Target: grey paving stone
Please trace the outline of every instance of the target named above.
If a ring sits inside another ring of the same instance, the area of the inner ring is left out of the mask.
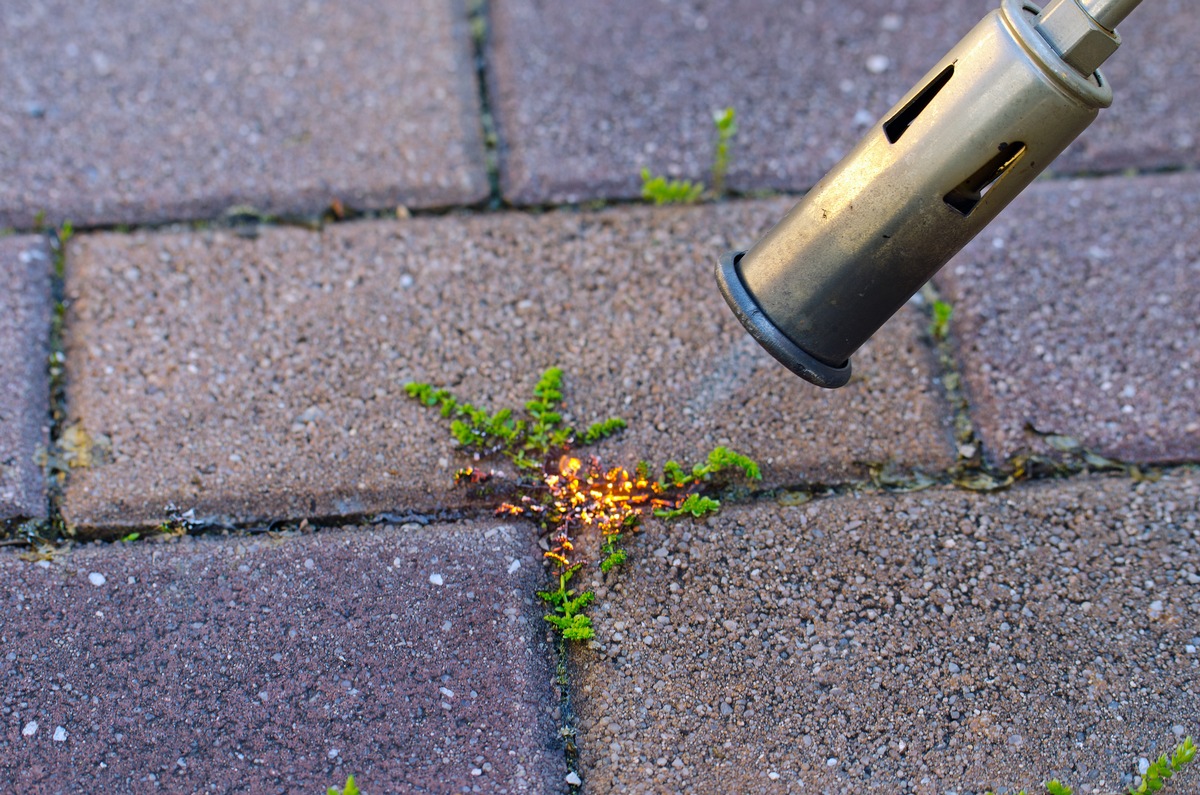
[[[29,792],[172,791],[321,792],[352,774],[364,792],[559,792],[567,771],[553,713],[559,696],[551,681],[550,649],[531,595],[542,575],[527,527],[468,524],[419,528],[349,529],[280,537],[186,539],[169,545],[146,542],[77,548],[51,563],[27,564],[10,551],[0,551],[0,629],[6,656],[0,663],[3,700],[0,739],[0,779]]]
[[[1200,35],[1200,20],[1187,0],[1161,0],[1139,6],[1120,27],[1123,46],[1101,70],[1114,88],[1114,105],[1102,113],[1094,124],[1052,167],[1063,173],[1165,168],[1200,165],[1200,143],[1196,133],[1200,102],[1200,61],[1188,53]]]
[[[239,204],[282,213],[321,213],[335,198],[353,207],[444,206],[476,202],[487,194],[477,91],[463,3],[420,0],[401,3],[260,0],[235,6],[210,0],[171,3],[43,0],[32,3],[5,3],[0,10],[0,156],[0,226],[30,227],[40,210],[51,223],[66,219],[85,224],[133,223],[211,217]]]
[[[0,282],[5,286],[0,292],[0,525],[8,521],[45,517],[47,508],[44,479],[35,459],[39,447],[44,450],[48,442],[49,392],[47,381],[47,357],[49,350],[52,259],[44,238],[31,236],[0,237]]]
[[[995,0],[947,3],[936,0],[880,0],[832,5],[817,2],[775,3],[764,0],[703,4],[680,0],[647,3],[635,0],[577,5],[534,0],[496,0],[489,4],[493,29],[490,64],[492,96],[503,144],[502,189],[506,198],[518,204],[638,196],[641,167],[679,177],[707,179],[715,142],[711,111],[733,105],[738,112],[740,132],[734,145],[730,185],[737,189],[808,189],[982,16],[1000,4]],[[1116,104],[1056,167],[1068,171],[1157,167],[1197,163],[1196,116],[1200,103],[1200,69],[1192,45],[1200,36],[1200,21],[1185,0],[1164,0],[1142,6],[1120,27],[1126,43],[1105,68],[1117,94]]]
[[[1038,791],[1039,783],[1056,776],[1080,793],[1124,793],[1140,756],[1155,758],[1200,726],[1199,642],[1200,476],[1181,472],[1152,485],[1098,477],[1036,484],[989,496],[942,489],[907,495],[850,495],[794,507],[765,504],[725,509],[705,522],[647,526],[618,580],[598,589],[596,648],[576,647],[570,662],[585,786],[591,792],[842,792],[917,793]],[[1194,792],[1198,770],[1188,770],[1169,789]]]
[[[166,503],[239,520],[462,506],[464,495],[450,485],[452,471],[468,461],[456,452],[445,421],[403,394],[410,379],[448,386],[462,398],[494,409],[523,405],[544,369],[564,367],[568,418],[580,425],[618,414],[630,422],[626,434],[593,449],[607,460],[633,466],[638,460],[699,459],[715,445],[728,445],[762,461],[766,484],[863,477],[871,460],[936,470],[953,462],[946,415],[918,311],[907,309],[856,358],[856,382],[837,392],[820,391],[788,373],[754,343],[723,303],[711,274],[716,256],[732,246],[749,244],[788,204],[773,200],[688,209],[627,208],[596,213],[509,214],[334,225],[321,233],[276,227],[249,241],[226,231],[83,236],[68,249],[68,354],[70,418],[91,437],[111,440],[105,463],[72,472],[63,509],[68,521],[86,529],[160,521]]]
[[[999,461],[1024,449],[1044,449],[1025,427],[1070,435],[1097,452],[1131,461],[1163,462],[1200,459],[1200,410],[1197,398],[1200,357],[1200,233],[1194,220],[1200,213],[1200,175],[1188,174],[1036,184],[937,277],[956,309],[953,320],[974,419],[990,456]]]

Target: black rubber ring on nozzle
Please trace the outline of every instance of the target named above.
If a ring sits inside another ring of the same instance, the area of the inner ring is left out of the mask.
[[[820,387],[832,389],[844,386],[851,376],[852,368],[850,360],[837,367],[826,364],[804,351],[787,337],[779,328],[772,323],[753,299],[745,287],[738,272],[738,264],[745,251],[737,251],[724,254],[719,260],[716,270],[716,276],[722,294],[736,316],[758,343],[782,364],[795,374]]]

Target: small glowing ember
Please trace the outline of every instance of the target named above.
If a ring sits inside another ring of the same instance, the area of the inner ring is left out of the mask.
[[[493,477],[493,473],[479,470],[472,467],[467,467],[457,470],[454,474],[454,479],[456,486],[465,482],[471,484],[478,484],[486,482]]]

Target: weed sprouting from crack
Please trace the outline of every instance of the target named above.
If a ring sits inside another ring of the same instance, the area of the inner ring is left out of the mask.
[[[357,786],[353,775],[349,775],[343,788],[331,787],[327,787],[327,795],[361,795],[361,791]]]
[[[1155,761],[1150,763],[1146,771],[1141,774],[1140,784],[1128,788],[1127,795],[1145,795],[1162,790],[1166,785],[1167,781],[1180,772],[1193,761],[1196,755],[1196,747],[1191,736],[1184,739],[1174,750],[1170,756],[1163,754]],[[1073,795],[1073,789],[1054,778],[1042,785],[1048,795]],[[1018,795],[1026,795],[1026,790],[1022,789]],[[993,795],[989,789],[987,795]]]
[[[970,407],[954,355],[951,323],[955,309],[928,283],[921,292],[929,317],[928,335],[938,359],[945,396],[954,414],[954,436],[957,449],[957,460],[948,474],[948,481],[956,487],[970,491],[989,492],[1004,490],[1021,481],[1061,477],[1087,472],[1117,472],[1125,474],[1137,482],[1157,480],[1161,475],[1159,471],[1116,460],[1088,450],[1077,440],[1065,435],[1040,430],[1028,424],[1025,430],[1044,441],[1059,455],[1045,455],[1033,452],[1024,452],[1009,457],[998,467],[987,464],[982,443],[970,418]],[[872,481],[890,490],[918,490],[936,482],[930,479],[906,483],[880,483],[878,473],[871,471]]]
[[[1167,781],[1193,761],[1196,756],[1196,748],[1193,738],[1189,736],[1175,748],[1170,757],[1164,754],[1149,765],[1147,771],[1141,774],[1142,778],[1140,785],[1129,790],[1130,795],[1144,795],[1162,789]]]
[[[670,204],[692,204],[705,197],[707,189],[703,183],[686,180],[669,180],[662,176],[654,176],[648,167],[641,170],[643,198],[652,201],[657,205]],[[712,191],[706,194],[714,199],[724,196],[726,188],[726,178],[730,161],[730,149],[732,141],[738,130],[735,110],[730,107],[712,113],[717,136],[711,169]]]
[[[757,463],[725,447],[714,448],[704,460],[686,468],[673,460],[664,464],[662,478],[655,478],[648,463],[642,461],[631,471],[621,466],[604,468],[595,456],[586,463],[570,454],[573,448],[594,444],[623,430],[627,422],[616,417],[597,422],[580,431],[563,422],[562,370],[550,367],[539,380],[521,418],[510,408],[491,412],[453,397],[448,391],[423,383],[407,383],[406,393],[451,421],[451,432],[462,450],[478,460],[491,456],[506,456],[522,475],[505,489],[495,488],[502,475],[468,466],[455,473],[456,484],[491,485],[493,494],[500,491],[513,496],[496,507],[497,515],[523,516],[536,522],[546,540],[544,556],[552,572],[550,587],[536,593],[551,610],[544,618],[565,640],[582,641],[594,638],[591,620],[585,611],[595,597],[592,591],[576,592],[570,582],[588,562],[577,553],[578,534],[591,529],[601,533],[601,573],[609,574],[629,560],[622,541],[638,529],[647,511],[662,519],[705,516],[719,510],[720,502],[710,495],[732,475],[751,480],[762,479]]]

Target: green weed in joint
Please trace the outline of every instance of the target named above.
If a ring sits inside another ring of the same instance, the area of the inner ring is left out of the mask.
[[[641,173],[643,198],[653,201],[656,205],[673,204],[691,204],[699,201],[705,190],[704,184],[687,180],[668,180],[662,176],[654,176],[648,168],[643,168]]]
[[[353,775],[349,775],[344,786],[340,789],[336,787],[328,787],[325,795],[361,795],[361,792],[357,786]]]
[[[642,197],[658,205],[669,204],[693,204],[706,195],[706,187],[703,183],[686,180],[669,180],[662,176],[655,176],[648,167],[641,170],[642,188]],[[711,171],[712,185],[711,198],[719,198],[725,194],[725,183],[730,161],[730,149],[732,141],[738,130],[735,110],[731,107],[713,112],[713,120],[717,135],[717,139]]]
[[[735,111],[732,107],[728,107],[723,110],[714,112],[713,117],[718,135],[718,139],[715,151],[712,172],[713,193],[718,197],[725,194],[725,181],[730,159],[729,154],[730,143],[738,130]]]
[[[1130,795],[1143,795],[1161,790],[1169,779],[1193,761],[1196,755],[1196,748],[1193,738],[1189,736],[1177,746],[1170,757],[1164,754],[1150,764],[1146,772],[1142,776],[1141,784],[1136,788],[1131,787],[1129,791]]]
[[[1150,764],[1146,772],[1141,777],[1140,785],[1128,789],[1128,795],[1147,795],[1164,789],[1168,780],[1178,773],[1195,759],[1196,749],[1193,738],[1189,735],[1177,746],[1169,757],[1165,753]],[[1073,790],[1055,778],[1042,784],[1049,795],[1073,795]],[[1026,790],[1021,790],[1019,795],[1026,795]],[[986,795],[993,795],[990,789]]]
[[[690,515],[696,518],[700,518],[706,515],[717,512],[720,507],[720,501],[696,494],[689,494],[678,508],[668,510],[660,509],[653,512],[656,517],[667,519],[672,519]]]
[[[455,473],[455,483],[486,484],[511,498],[497,507],[496,514],[528,517],[536,522],[548,540],[544,557],[552,568],[554,587],[536,593],[553,611],[544,617],[566,640],[589,640],[595,635],[590,618],[583,612],[595,597],[590,590],[577,594],[568,584],[588,562],[580,558],[572,535],[587,527],[600,532],[600,571],[607,576],[629,560],[621,542],[640,526],[644,513],[651,512],[661,518],[701,517],[718,511],[721,502],[699,491],[712,489],[730,476],[751,480],[762,478],[756,462],[723,446],[713,449],[704,460],[686,469],[673,460],[666,463],[661,481],[654,478],[647,462],[640,462],[631,473],[623,467],[602,468],[597,457],[585,463],[571,455],[572,448],[592,445],[626,428],[626,421],[616,416],[593,424],[581,432],[563,422],[562,370],[550,367],[539,379],[521,417],[512,408],[492,412],[459,399],[446,390],[423,383],[407,383],[406,393],[451,421],[451,432],[463,450],[478,460],[490,456],[505,456],[517,466],[520,479],[506,487],[494,488],[504,476],[467,467]]]
[[[947,338],[949,331],[949,324],[953,313],[953,309],[952,305],[939,299],[934,301],[932,308],[932,319],[930,327],[930,334],[936,340],[941,341]]]

